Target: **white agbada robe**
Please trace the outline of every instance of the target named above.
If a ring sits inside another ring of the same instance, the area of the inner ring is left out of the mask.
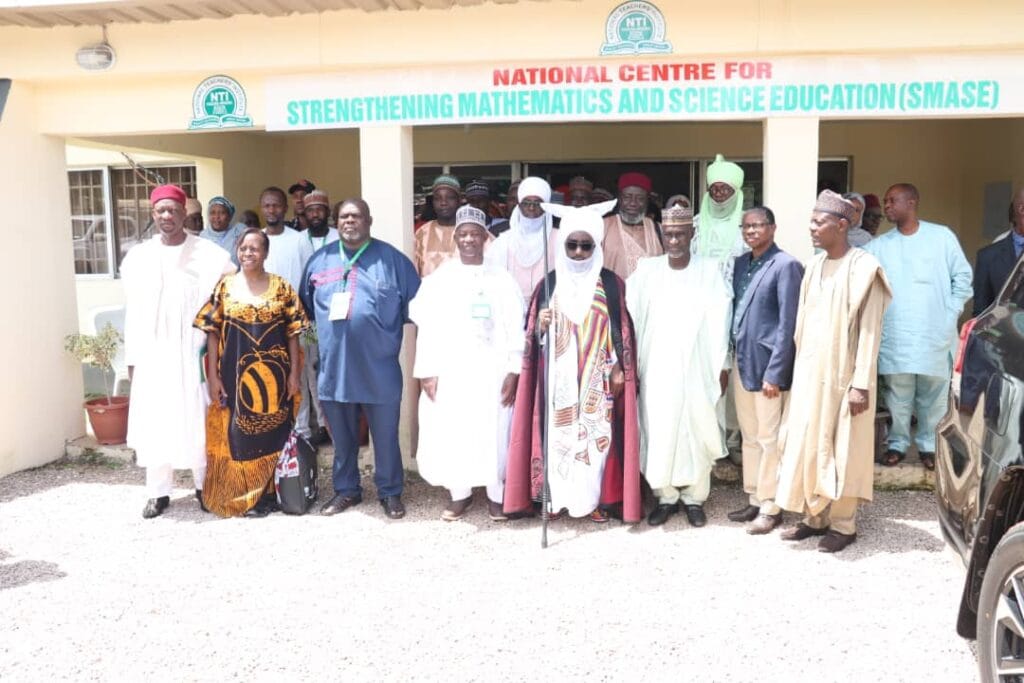
[[[196,315],[210,296],[221,276],[236,270],[227,251],[209,241],[190,235],[178,246],[165,246],[158,235],[130,249],[122,264],[121,274],[126,296],[125,339],[126,364],[134,367],[126,443],[136,451],[136,461],[142,467],[204,468],[206,463],[205,428],[208,398],[200,367],[200,353],[207,335],[192,326]]]
[[[417,458],[419,472],[428,483],[458,491],[486,485],[494,502],[501,502],[500,494],[507,457],[512,408],[501,405],[501,388],[506,375],[522,370],[524,301],[515,280],[504,269],[491,265],[469,266],[454,257],[425,278],[409,307],[409,317],[418,327],[414,377],[421,378],[438,377],[434,401],[421,394],[419,402],[419,436]]]
[[[627,281],[626,299],[636,332],[638,355],[640,441],[641,469],[652,489],[693,486],[699,489],[708,481],[714,461],[726,453],[716,414],[716,406],[721,394],[719,377],[728,353],[733,293],[722,278],[718,261],[693,255],[686,269],[672,270],[666,255],[640,260],[637,270]]]

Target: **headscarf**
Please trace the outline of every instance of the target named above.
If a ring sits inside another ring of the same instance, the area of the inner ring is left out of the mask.
[[[721,258],[729,254],[738,238],[743,210],[743,197],[742,186],[744,179],[744,172],[737,164],[725,161],[724,156],[718,153],[714,162],[707,167],[706,178],[708,187],[717,182],[722,182],[733,188],[734,194],[725,202],[717,203],[712,200],[709,190],[704,193],[699,216],[699,224],[696,236],[698,254],[706,257]]]
[[[604,236],[604,226],[603,215],[614,208],[616,199],[579,208],[550,203],[541,204],[546,212],[561,217],[555,259],[556,283],[552,298],[557,299],[559,311],[576,325],[582,324],[591,308],[597,283],[604,261],[602,243]],[[573,232],[586,232],[594,242],[595,246],[588,259],[577,261],[569,258],[565,251],[565,241]]]
[[[233,218],[236,209],[233,203],[223,196],[215,196],[209,201],[207,209],[208,211],[213,206],[218,204],[224,207],[229,214],[229,219]]]
[[[524,267],[530,267],[543,257],[545,236],[552,232],[552,214],[548,211],[538,218],[530,218],[523,216],[517,204],[509,220],[509,230],[512,251],[517,262]],[[538,177],[528,177],[519,182],[516,196],[520,202],[530,196],[540,197],[543,202],[550,202],[552,194],[550,186],[546,181]]]

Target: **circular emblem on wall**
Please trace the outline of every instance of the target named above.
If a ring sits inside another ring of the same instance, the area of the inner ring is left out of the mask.
[[[202,129],[244,127],[252,127],[252,118],[246,115],[247,98],[244,90],[235,79],[223,75],[216,75],[203,80],[194,91],[192,103],[193,116],[188,129]]]
[[[605,40],[600,51],[601,55],[651,54],[672,53],[672,45],[665,40],[666,26],[662,13],[656,6],[643,0],[630,0],[619,5],[610,13],[606,21]]]

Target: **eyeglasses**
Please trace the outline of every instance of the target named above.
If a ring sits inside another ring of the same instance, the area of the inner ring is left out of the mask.
[[[743,230],[751,229],[756,230],[760,230],[764,229],[772,223],[764,222],[756,222],[754,223],[742,223],[740,227]]]
[[[565,245],[568,252],[581,251],[588,253],[594,250],[595,244],[591,242],[572,240],[566,240]]]
[[[541,202],[536,200],[519,200],[519,206],[532,209],[539,208],[541,207]]]

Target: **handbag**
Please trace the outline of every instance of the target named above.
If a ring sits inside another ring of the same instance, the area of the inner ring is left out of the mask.
[[[318,466],[316,449],[301,435],[292,430],[281,452],[275,470],[274,479],[277,501],[281,511],[287,514],[301,515],[307,513],[318,497]]]

